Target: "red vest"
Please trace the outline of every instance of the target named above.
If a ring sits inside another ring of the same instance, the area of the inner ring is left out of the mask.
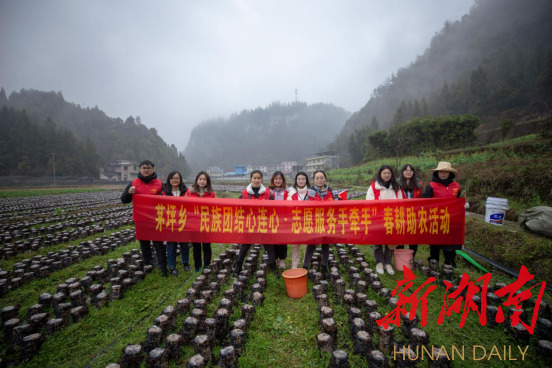
[[[260,194],[257,198],[255,195],[248,193],[247,188],[243,190],[241,195],[242,197],[242,199],[249,199],[266,200],[270,200],[271,198],[271,194],[269,189],[267,188],[264,193]]]
[[[433,193],[433,198],[456,198],[460,192],[460,186],[457,181],[452,181],[448,186],[444,186],[443,184],[435,182],[431,182],[428,184],[432,187]]]
[[[417,198],[421,198],[423,185],[421,180],[418,183],[418,187],[414,188],[412,193],[413,197],[412,197],[413,199]],[[401,188],[403,191],[403,197],[406,199],[408,199],[406,195],[406,191],[402,188]]]
[[[214,191],[212,192],[204,192],[203,197],[200,198],[215,198],[216,194]],[[190,197],[199,197],[199,194],[196,192],[191,192],[189,188],[186,195]]]
[[[147,183],[145,183],[142,179],[137,178],[132,181],[132,186],[136,187],[135,188],[135,194],[148,194],[155,195],[159,194],[162,190],[162,182],[158,179],[154,179]]]
[[[374,195],[374,200],[379,200],[380,194],[380,190],[379,190],[375,188],[375,183],[377,182],[372,182],[371,185]],[[399,190],[403,193],[402,194],[403,199],[407,197],[401,187]],[[396,197],[398,197],[398,191],[399,193],[398,189],[395,193]],[[420,196],[421,194],[421,189],[420,191]]]
[[[414,188],[413,194],[413,198],[421,198],[423,183],[422,185],[422,181],[419,181],[419,187],[415,189]]]

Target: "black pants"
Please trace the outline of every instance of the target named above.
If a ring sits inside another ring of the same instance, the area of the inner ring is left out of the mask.
[[[203,268],[207,268],[211,262],[212,252],[211,243],[193,243],[193,251],[194,265],[196,270],[202,267],[202,262],[201,258],[202,254],[202,248],[203,250]]]
[[[153,241],[153,246],[155,250],[158,266],[162,270],[167,268],[167,256],[163,242],[159,241]],[[151,243],[152,241],[148,240],[139,240],[140,244],[143,261],[145,265],[153,265],[153,257],[151,247]]]
[[[313,254],[316,248],[316,245],[310,244],[306,246],[306,249],[304,259],[303,267],[307,269],[310,267],[311,262]],[[321,263],[322,266],[328,266],[329,256],[329,244],[322,244],[321,247],[322,247],[321,258],[322,258]]]
[[[285,260],[287,256],[288,246],[286,245],[276,245],[272,246],[274,247],[275,258],[278,259]]]
[[[276,263],[275,256],[274,247],[275,246],[266,244],[264,245],[263,245],[268,256],[268,265],[275,265]],[[239,253],[238,255],[237,262],[240,266],[244,261],[246,257],[247,253],[251,246],[251,244],[242,244],[240,247]]]
[[[461,249],[461,246],[448,246],[430,245],[430,256],[427,260],[435,259],[439,262],[441,248],[445,257],[444,264],[449,265],[456,267],[455,259],[456,257],[456,249]]]

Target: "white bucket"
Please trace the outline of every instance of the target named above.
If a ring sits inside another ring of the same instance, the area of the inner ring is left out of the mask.
[[[510,209],[509,208],[507,199],[502,198],[488,197],[486,202],[485,221],[489,223],[497,225],[502,226],[504,222],[506,210]]]

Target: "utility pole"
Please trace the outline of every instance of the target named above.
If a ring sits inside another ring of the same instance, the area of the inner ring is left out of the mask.
[[[53,173],[54,185],[56,185],[56,181],[55,166],[55,154],[56,153],[52,152],[53,162]]]
[[[295,89],[295,101],[297,104],[298,100],[298,89]]]

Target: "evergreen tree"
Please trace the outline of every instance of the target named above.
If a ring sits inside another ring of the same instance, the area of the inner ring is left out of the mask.
[[[4,107],[7,103],[8,101],[7,96],[3,87],[1,88],[0,89],[0,108]]]
[[[374,115],[370,124],[370,128],[371,127],[373,131],[376,131],[380,129],[380,125],[379,122],[375,116]]]
[[[487,73],[481,66],[476,70],[471,73],[469,93],[469,104],[470,112],[475,114],[479,114],[485,110],[485,109],[489,110],[490,96],[490,91],[489,82],[487,77]]]

